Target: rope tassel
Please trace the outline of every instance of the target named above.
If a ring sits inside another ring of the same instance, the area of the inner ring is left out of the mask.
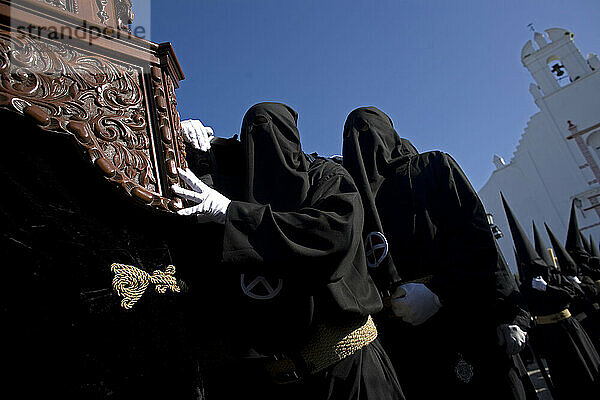
[[[175,277],[175,267],[172,265],[167,266],[164,272],[159,270],[155,270],[152,275],[145,271],[133,266],[116,263],[111,264],[111,270],[115,275],[112,282],[113,289],[122,297],[121,306],[126,309],[131,309],[142,296],[150,284],[154,284],[156,292],[163,294],[169,289],[173,292],[180,292],[181,290]]]

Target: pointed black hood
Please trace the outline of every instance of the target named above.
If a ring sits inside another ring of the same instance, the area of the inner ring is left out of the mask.
[[[519,276],[520,280],[524,278],[523,271],[522,269],[520,260],[515,247],[513,246],[513,251],[516,263]]]
[[[590,246],[590,250],[593,257],[595,257],[600,258],[600,251],[598,246],[591,235],[590,236],[589,240]]]
[[[535,248],[537,252],[541,257],[547,265],[551,266],[555,265],[547,249],[547,247],[544,243],[534,221],[532,221],[533,226],[534,242]]]
[[[580,230],[580,232],[579,232],[581,239],[582,243],[586,252],[590,255],[592,255],[592,252],[590,243]]]
[[[586,262],[587,257],[589,257],[589,254],[585,247],[584,243],[581,236],[576,215],[576,210],[575,203],[573,200],[571,207],[569,222],[568,232],[566,241],[565,248],[569,254],[577,263]]]
[[[520,274],[522,273],[521,281],[526,282],[535,277],[541,275],[546,277],[548,273],[548,266],[537,253],[530,242],[506,201],[502,193],[501,192],[501,197],[513,239],[516,256],[519,267]]]
[[[561,273],[568,276],[577,276],[578,272],[578,268],[576,263],[550,229],[548,225],[544,224],[552,245],[555,254],[557,258]]]

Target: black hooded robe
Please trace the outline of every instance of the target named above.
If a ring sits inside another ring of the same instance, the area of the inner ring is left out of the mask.
[[[262,372],[261,363],[267,356],[287,354],[299,365],[303,362],[298,353],[317,328],[323,326],[339,326],[356,321],[363,321],[381,309],[381,300],[366,268],[362,236],[362,208],[359,194],[350,176],[341,166],[324,159],[311,160],[302,152],[296,126],[297,114],[290,107],[276,103],[262,103],[250,108],[242,123],[241,142],[245,159],[243,193],[240,199],[233,199],[227,210],[222,253],[223,269],[240,281],[240,290],[233,294],[233,306],[236,317],[232,324],[239,333],[237,339],[239,347],[251,349],[252,357],[231,370],[235,384],[220,388],[212,397],[229,398],[233,395],[241,395],[245,398],[378,399],[404,399],[390,362],[377,339],[339,362],[315,374],[304,376],[304,384],[275,385]]]
[[[343,162],[357,183],[365,206],[365,232],[382,229],[389,243],[392,260],[404,281],[421,280],[439,297],[443,305],[439,312],[420,326],[411,326],[398,319],[386,320],[381,339],[394,364],[407,398],[437,398],[442,393],[449,398],[489,398],[491,392],[499,398],[524,398],[523,387],[507,372],[513,369],[512,361],[497,344],[496,326],[501,323],[516,323],[527,329],[528,315],[511,302],[510,295],[515,289],[515,284],[502,273],[502,264],[481,202],[456,162],[447,154],[438,151],[419,154],[409,141],[398,136],[389,117],[373,106],[356,110],[349,115],[344,130]],[[372,272],[381,291],[398,279],[378,270]],[[461,374],[455,369],[465,365],[463,360],[472,366],[472,373]]]

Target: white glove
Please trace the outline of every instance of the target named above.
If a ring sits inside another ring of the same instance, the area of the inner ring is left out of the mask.
[[[517,353],[523,349],[525,345],[526,341],[527,333],[523,331],[520,327],[516,325],[503,324],[497,327],[497,333],[499,341],[499,346],[506,344],[506,353],[509,355],[513,355]]]
[[[581,284],[581,283],[580,279],[576,276],[567,276],[567,280],[568,279],[572,282],[576,283],[577,284]]]
[[[210,143],[214,137],[214,133],[212,128],[204,126],[200,120],[189,120],[185,120],[181,122],[183,138],[188,143],[194,148],[203,151],[208,151],[211,147]]]
[[[539,291],[546,291],[547,284],[544,279],[540,276],[536,277],[537,278],[532,279],[531,285],[533,289],[535,289]]]
[[[391,305],[393,313],[404,321],[415,326],[423,323],[435,314],[440,309],[442,305],[437,295],[430,290],[427,286],[421,283],[407,283],[397,288],[393,296]]]
[[[195,176],[192,171],[179,168],[177,169],[182,180],[188,184],[194,190],[188,190],[175,185],[172,186],[173,191],[181,197],[198,203],[197,205],[177,211],[179,215],[196,215],[198,222],[215,222],[224,224],[227,209],[231,201],[220,193],[208,186]]]

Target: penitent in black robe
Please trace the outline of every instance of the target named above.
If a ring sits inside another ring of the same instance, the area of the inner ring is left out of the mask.
[[[536,317],[534,325],[530,332],[530,342],[539,355],[547,361],[553,386],[552,395],[556,398],[563,399],[578,398],[576,399],[597,398],[592,392],[597,385],[599,362],[598,355],[591,341],[576,319],[565,314],[559,319],[544,321],[550,315],[556,316],[568,309],[572,303],[576,287],[559,273],[551,270],[534,249],[504,198],[502,197],[514,244],[521,273],[521,290],[532,315]],[[547,284],[546,290],[542,291],[532,288],[532,279],[542,277]],[[548,229],[555,250],[560,251],[561,247]],[[569,267],[565,264],[565,270]]]
[[[592,342],[578,321],[572,316],[559,322],[550,324],[536,324],[532,330],[531,335],[532,343],[542,357],[546,359],[555,391],[554,396],[559,399],[590,399],[597,398],[598,384],[600,377],[600,359]],[[531,313],[536,316],[553,314],[569,308],[575,294],[575,291],[567,280],[558,273],[548,272],[542,275],[548,284],[546,291],[542,292],[531,288],[532,275],[528,274],[522,286],[522,292],[526,298]]]
[[[487,222],[486,215],[480,200],[457,164],[449,155],[441,152],[418,153],[409,141],[398,136],[388,116],[373,106],[355,110],[348,117],[344,129],[343,163],[355,180],[363,198],[366,218],[364,234],[376,230],[384,233],[389,244],[389,251],[397,273],[392,275],[386,271],[389,264],[374,268],[373,275],[380,290],[385,291],[401,277],[403,281],[422,280],[440,299],[443,305],[438,313],[422,325],[410,326],[397,319],[386,319],[382,341],[391,358],[407,398],[437,398],[441,392],[450,398],[486,398],[491,391],[501,398],[522,397],[522,387],[515,390],[507,375],[513,364],[497,344],[496,326],[501,323],[517,323],[526,329],[529,317],[514,300],[517,290],[511,276],[507,274]],[[471,364],[473,373],[457,374],[454,368],[466,365],[461,360]]]
[[[244,156],[243,189],[240,199],[233,199],[227,211],[223,240],[222,267],[239,283],[238,290],[232,294],[232,329],[239,333],[235,341],[240,347],[251,350],[249,358],[260,359],[267,355],[285,353],[294,357],[319,324],[337,325],[364,320],[381,309],[381,300],[367,271],[362,240],[362,209],[360,196],[350,176],[341,166],[324,159],[312,160],[302,152],[296,125],[297,113],[289,107],[279,103],[262,103],[250,108],[244,119],[240,138]],[[219,388],[213,396],[225,398],[239,391],[245,398],[384,399],[399,399],[403,396],[389,360],[377,340],[318,374],[306,376],[303,384],[274,385],[260,374],[260,363],[244,362],[230,372],[237,384]]]
[[[575,317],[579,321],[594,344],[597,350],[600,349],[600,306],[598,302],[600,298],[600,286],[597,281],[600,277],[600,259],[592,256],[588,251],[588,246],[581,235],[576,215],[576,207],[573,201],[571,208],[567,238],[564,249],[552,232],[549,232],[558,261],[563,275],[574,275],[580,278],[581,283],[570,282],[577,288],[575,300],[571,305],[571,311]]]

